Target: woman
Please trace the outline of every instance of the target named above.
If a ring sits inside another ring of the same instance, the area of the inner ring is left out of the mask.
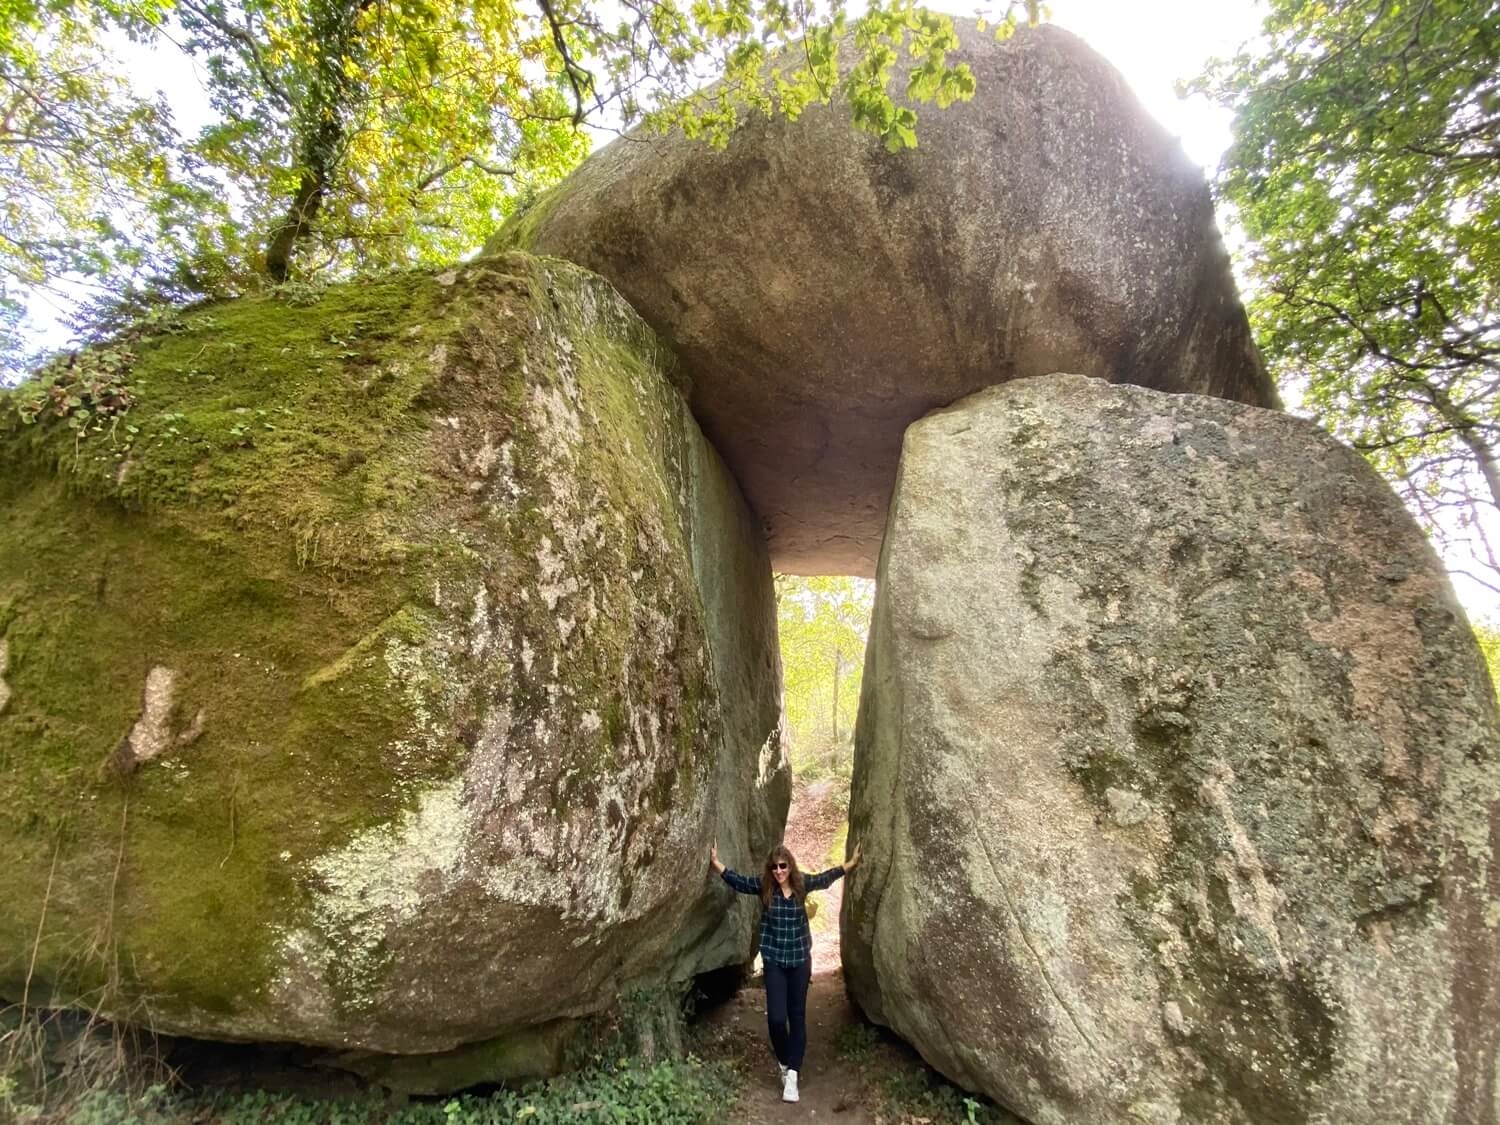
[[[807,892],[824,889],[856,867],[861,859],[858,844],[846,863],[815,875],[803,877],[791,852],[782,844],[771,850],[760,878],[751,878],[728,869],[719,859],[715,842],[710,851],[711,867],[738,893],[759,895],[762,905],[759,945],[763,964],[769,1034],[781,1072],[784,1102],[798,1102],[798,1079],[806,1044],[806,999],[811,973],[811,936],[805,902]]]

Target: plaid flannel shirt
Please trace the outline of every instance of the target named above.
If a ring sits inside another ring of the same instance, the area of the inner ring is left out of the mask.
[[[773,891],[770,908],[763,912],[760,926],[759,949],[764,962],[788,968],[798,967],[809,958],[812,944],[809,922],[804,902],[796,896],[788,896]],[[759,896],[762,877],[750,877],[726,868],[720,877],[738,893]],[[804,878],[805,889],[808,893],[826,888],[845,874],[844,868],[840,866]]]

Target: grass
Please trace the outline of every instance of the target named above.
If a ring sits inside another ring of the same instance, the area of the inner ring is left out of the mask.
[[[105,1095],[125,1103],[149,1100],[168,1088],[176,1077],[157,1048],[157,1038],[149,1032],[110,1023],[92,1013],[73,1010],[40,1010],[17,1004],[0,1010],[0,1120],[41,1123],[66,1122],[82,1125],[124,1123],[131,1118],[123,1114],[100,1116],[93,1108]]]
[[[873,1025],[862,1023],[854,1023],[841,1028],[835,1039],[835,1048],[842,1059],[855,1064],[863,1063],[872,1058],[879,1041],[879,1033]]]
[[[963,1123],[967,1125],[1025,1125],[1019,1119],[985,1100],[966,1093],[933,1073],[911,1070],[897,1070],[888,1074],[881,1083],[883,1098],[879,1117],[896,1125],[924,1122]]]

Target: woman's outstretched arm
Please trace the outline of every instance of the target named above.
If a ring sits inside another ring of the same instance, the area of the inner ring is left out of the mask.
[[[824,889],[857,867],[861,858],[859,845],[857,843],[852,854],[843,864],[814,875],[807,876],[805,880],[805,886],[808,891],[814,891]]]
[[[736,891],[744,894],[759,894],[760,888],[759,880],[739,874],[727,868],[719,859],[715,842],[711,848],[710,855],[710,863],[715,872],[732,888]]]

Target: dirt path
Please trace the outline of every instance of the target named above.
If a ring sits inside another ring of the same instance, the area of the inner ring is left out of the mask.
[[[846,811],[836,799],[838,792],[837,783],[829,778],[806,785],[796,785],[784,835],[784,842],[797,858],[799,867],[808,874],[823,870],[834,862],[829,853],[846,819]],[[818,905],[812,921],[813,945],[812,959],[815,973],[836,972],[841,968],[838,921],[842,901],[843,883],[841,879],[826,891],[816,893],[811,900]]]
[[[808,1045],[800,1085],[800,1102],[793,1104],[782,1102],[779,1076],[767,1035],[764,992],[757,981],[749,984],[712,1016],[736,1053],[750,1061],[748,1078],[731,1120],[757,1125],[764,1123],[835,1119],[842,1125],[876,1125],[877,1119],[866,1106],[865,1076],[839,1054],[837,1042],[840,1029],[860,1022],[846,997],[841,971],[815,971],[808,996]]]

